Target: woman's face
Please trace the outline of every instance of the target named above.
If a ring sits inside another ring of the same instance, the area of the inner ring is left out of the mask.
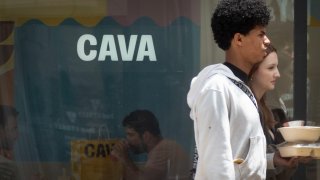
[[[260,89],[264,90],[265,91],[273,90],[275,87],[276,80],[280,77],[280,74],[278,68],[278,57],[276,53],[274,52],[272,52],[262,61],[257,70],[254,74],[253,76],[253,80],[256,85],[260,87]]]
[[[139,133],[132,128],[126,127],[126,139],[130,148],[130,150],[136,154],[138,154],[146,152],[146,144],[145,144],[143,139],[139,134]]]

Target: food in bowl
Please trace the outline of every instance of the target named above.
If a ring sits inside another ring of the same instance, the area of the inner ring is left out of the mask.
[[[294,121],[289,121],[288,124],[289,127],[300,126],[304,126],[305,122],[304,120],[292,120]]]
[[[291,127],[282,127],[278,129],[282,135],[286,142],[314,142],[318,140],[320,136],[320,127],[312,126],[295,126]]]

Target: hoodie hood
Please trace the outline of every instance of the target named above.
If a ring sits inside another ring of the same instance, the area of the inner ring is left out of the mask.
[[[221,63],[217,64],[216,64],[205,67],[198,75],[193,78],[190,85],[190,89],[187,96],[187,102],[189,107],[191,108],[190,115],[191,118],[194,119],[193,112],[193,107],[196,102],[197,98],[199,97],[201,93],[200,92],[203,87],[206,83],[208,79],[212,76],[216,74],[220,74],[233,79],[237,81],[242,81],[237,77],[233,74],[233,73],[228,67]]]

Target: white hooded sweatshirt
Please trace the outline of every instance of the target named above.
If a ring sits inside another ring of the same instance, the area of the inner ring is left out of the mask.
[[[190,115],[194,122],[195,139],[198,152],[198,161],[195,178],[197,180],[229,180],[233,179],[250,180],[256,180],[265,179],[266,175],[266,140],[260,122],[259,114],[256,106],[246,93],[233,83],[229,78],[233,79],[241,83],[245,86],[243,81],[236,77],[228,67],[223,64],[211,65],[203,69],[197,76],[193,78],[187,99],[189,107],[191,108]],[[241,164],[234,163],[235,158],[244,160]],[[250,89],[246,86],[251,94]]]

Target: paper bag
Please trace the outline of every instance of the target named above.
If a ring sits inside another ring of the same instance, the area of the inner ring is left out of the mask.
[[[75,140],[71,141],[71,167],[73,179],[78,180],[122,180],[123,169],[122,165],[118,162],[111,159],[110,156],[112,148],[118,141],[118,139],[109,139],[105,140],[99,139],[97,140]]]

